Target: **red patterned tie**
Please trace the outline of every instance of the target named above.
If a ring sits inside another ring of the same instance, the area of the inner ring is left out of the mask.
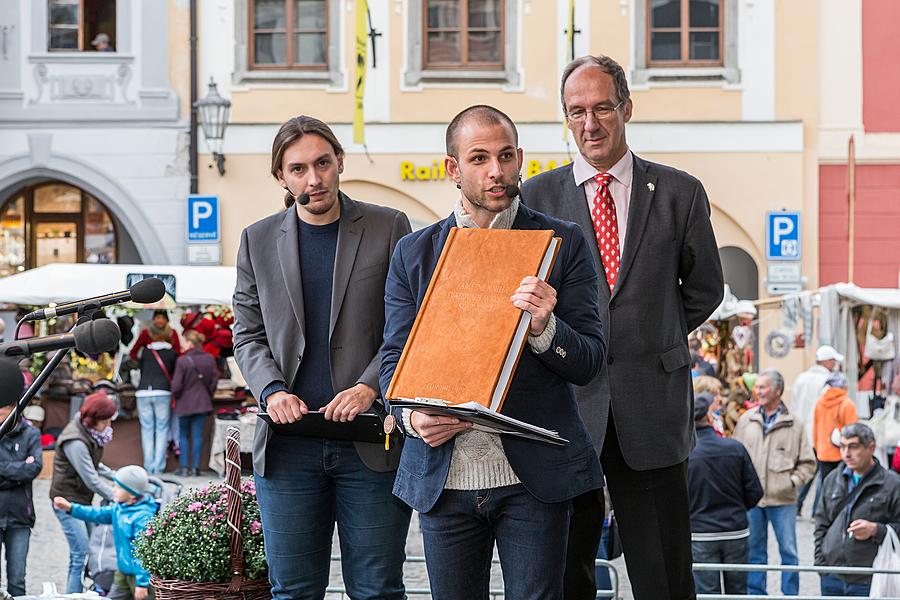
[[[595,181],[599,184],[593,201],[592,220],[597,242],[610,291],[614,289],[620,265],[618,225],[615,205],[609,189],[609,183],[613,176],[608,173],[601,173],[594,176]]]

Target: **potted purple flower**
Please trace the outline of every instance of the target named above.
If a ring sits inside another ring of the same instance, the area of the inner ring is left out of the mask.
[[[250,599],[271,597],[268,581],[262,530],[254,482],[250,479],[242,479],[239,485],[239,492],[241,511],[229,506],[227,484],[215,483],[189,492],[163,507],[135,542],[135,553],[147,570],[151,573],[157,599],[176,598],[187,600],[194,598],[208,598],[210,593],[225,592],[226,588],[236,583],[236,558],[241,562],[240,591],[233,597]],[[239,520],[242,544],[238,541],[237,547],[242,547],[241,556],[237,557],[233,551],[232,531],[229,526],[229,511],[233,523]]]

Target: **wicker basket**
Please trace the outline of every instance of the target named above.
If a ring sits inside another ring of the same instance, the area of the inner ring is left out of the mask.
[[[242,509],[240,490],[241,473],[240,454],[240,431],[232,426],[227,433],[226,452],[227,521],[231,531],[230,548],[232,571],[232,579],[229,583],[192,582],[177,580],[168,580],[151,577],[151,582],[157,600],[268,600],[272,597],[270,584],[267,579],[248,580],[244,576],[243,551],[243,542],[241,533]]]

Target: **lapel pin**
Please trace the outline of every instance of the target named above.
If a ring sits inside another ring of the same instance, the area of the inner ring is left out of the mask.
[[[655,191],[655,186],[652,182],[648,182],[647,185],[648,190],[651,192]]]

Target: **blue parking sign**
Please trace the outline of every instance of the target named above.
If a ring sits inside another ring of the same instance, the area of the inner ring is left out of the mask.
[[[800,211],[788,212],[767,212],[766,217],[766,260],[785,260],[795,261],[801,259]]]
[[[220,230],[218,200],[218,196],[209,196],[189,195],[187,201],[187,238],[189,242],[218,242],[220,238]]]

